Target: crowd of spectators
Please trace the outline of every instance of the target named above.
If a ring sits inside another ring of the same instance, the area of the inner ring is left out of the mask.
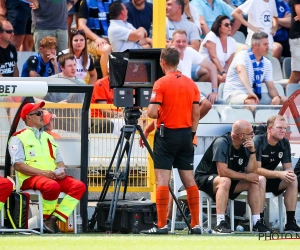
[[[298,19],[297,8],[282,0],[250,0],[246,1],[200,0],[166,0],[166,47],[174,46],[180,52],[181,58],[178,68],[187,76],[198,82],[212,82],[212,93],[202,93],[211,104],[270,104],[283,104],[286,98],[278,95],[273,83],[272,63],[267,59],[272,56],[280,59],[284,56],[291,56],[289,45],[293,41],[292,52],[292,74],[289,83],[298,82],[297,60],[296,43]],[[33,77],[40,76],[45,77],[56,75],[60,77],[64,75],[62,67],[58,62],[61,54],[71,54],[75,56],[76,64],[76,78],[68,77],[74,80],[79,79],[84,80],[89,84],[94,85],[99,78],[108,76],[108,60],[110,52],[122,52],[128,49],[152,48],[152,20],[153,10],[152,1],[142,0],[107,0],[103,1],[95,0],[70,0],[57,2],[34,0],[23,1],[17,0],[0,0],[0,55],[0,75],[5,76],[18,76],[20,70],[22,76]],[[28,58],[21,69],[17,68],[17,51],[34,51],[33,55]],[[253,34],[262,32],[267,35],[268,43],[264,45],[253,41]],[[245,45],[238,43],[232,36],[239,30],[243,32],[247,28]],[[262,102],[261,83],[266,83],[269,97],[267,102]],[[235,100],[231,96],[243,89],[245,98]],[[224,95],[217,97],[220,83],[224,83]],[[261,50],[258,56],[250,57],[255,46]],[[75,15],[76,29],[70,29]],[[96,68],[99,63],[101,74],[97,76]],[[289,27],[292,28],[289,41]],[[240,56],[239,51],[245,56]]]

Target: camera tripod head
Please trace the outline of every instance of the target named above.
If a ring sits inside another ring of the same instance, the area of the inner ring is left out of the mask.
[[[124,112],[124,116],[126,125],[136,125],[138,124],[138,120],[140,117],[142,113],[139,106],[134,106],[136,107],[125,108],[123,112]]]

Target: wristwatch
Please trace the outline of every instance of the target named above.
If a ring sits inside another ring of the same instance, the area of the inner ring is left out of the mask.
[[[225,71],[222,71],[221,74],[222,75],[228,72]]]
[[[218,92],[218,88],[212,88],[212,92],[215,93],[217,93]]]

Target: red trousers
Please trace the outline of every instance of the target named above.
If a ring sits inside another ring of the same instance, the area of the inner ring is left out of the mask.
[[[13,185],[11,181],[9,179],[0,177],[0,202],[5,203],[8,197],[9,197],[13,190]]]
[[[56,200],[61,192],[63,192],[72,197],[78,200],[80,200],[82,196],[86,190],[86,186],[80,181],[70,176],[66,176],[63,180],[57,180],[59,179],[54,180],[46,177],[40,176],[34,176],[29,178],[24,181],[22,187],[21,185],[21,190],[31,189],[35,190],[39,190],[42,194],[43,199],[51,201],[52,200]]]

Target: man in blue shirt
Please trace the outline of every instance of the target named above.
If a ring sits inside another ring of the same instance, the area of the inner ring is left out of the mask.
[[[126,7],[128,11],[128,15],[127,22],[131,23],[137,30],[140,27],[144,27],[147,32],[149,38],[150,36],[150,32],[152,21],[152,17],[153,5],[145,0],[132,0],[130,3],[130,1],[125,4]]]
[[[273,52],[272,56],[278,58],[279,60],[281,56],[287,57],[291,57],[289,42],[289,31],[291,24],[291,10],[289,6],[285,1],[281,0],[275,0],[277,10],[278,14],[278,29],[274,37],[272,38],[274,39]]]
[[[204,37],[210,30],[212,25],[216,18],[220,15],[226,15],[231,18],[231,14],[234,9],[229,5],[222,0],[193,0],[191,3],[197,8],[200,18],[200,23],[202,31],[202,36]],[[232,27],[232,31],[231,36],[235,34],[235,33],[239,28],[241,24],[236,20],[234,20]]]

